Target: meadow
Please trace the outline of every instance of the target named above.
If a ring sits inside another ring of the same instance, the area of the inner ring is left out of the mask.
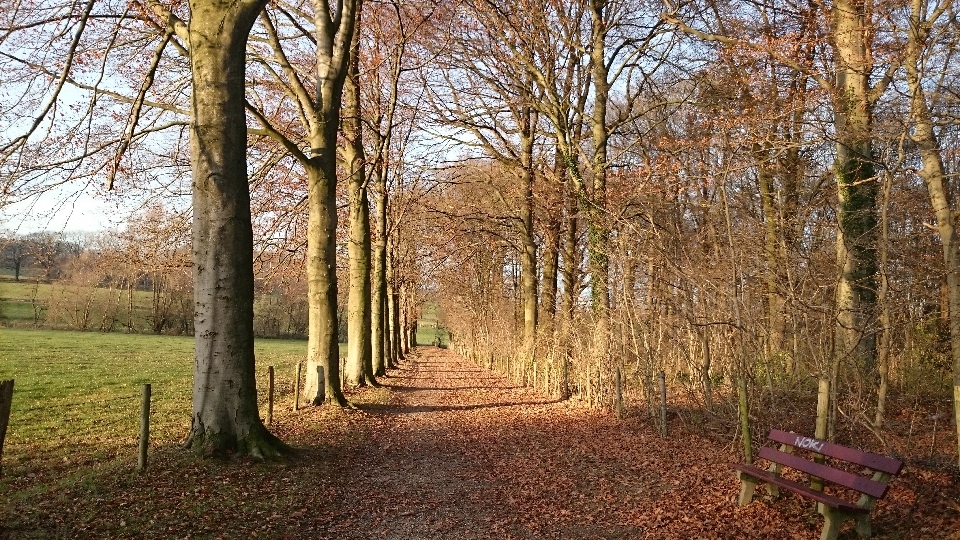
[[[18,329],[0,328],[0,380],[15,379],[15,388],[10,421],[2,458],[3,475],[0,486],[15,478],[36,478],[34,485],[47,485],[46,480],[68,476],[79,468],[104,466],[113,463],[136,464],[142,384],[152,384],[151,446],[176,445],[183,441],[189,429],[193,367],[193,337]],[[258,391],[262,414],[266,414],[267,365],[275,366],[275,407],[292,408],[296,363],[305,359],[306,341],[259,339],[256,344]]]

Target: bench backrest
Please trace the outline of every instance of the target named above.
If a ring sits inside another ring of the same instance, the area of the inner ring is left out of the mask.
[[[803,449],[809,450],[820,454],[863,466],[876,471],[886,472],[892,475],[899,474],[903,466],[903,462],[886,456],[862,451],[857,449],[842,446],[829,442],[803,436],[792,432],[788,432],[772,428],[768,438],[773,441]]]
[[[863,466],[873,470],[893,475],[898,474],[902,469],[903,465],[902,461],[879,455],[792,433],[774,429],[769,434],[770,440]],[[885,496],[888,486],[884,483],[856,474],[811,461],[795,455],[764,446],[759,453],[759,457],[778,463],[879,499]]]

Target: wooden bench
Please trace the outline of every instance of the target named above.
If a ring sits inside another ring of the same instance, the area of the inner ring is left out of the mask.
[[[765,470],[748,464],[730,463],[731,467],[737,470],[741,485],[738,503],[744,505],[751,503],[757,483],[765,483],[771,496],[777,497],[780,487],[817,501],[818,511],[826,518],[820,540],[836,540],[841,523],[849,519],[855,520],[856,531],[861,538],[871,537],[870,514],[876,503],[886,495],[890,478],[900,472],[903,466],[902,461],[887,457],[780,430],[772,429],[768,436],[770,440],[781,444],[779,450],[768,447],[761,448],[757,456],[772,462],[771,466]],[[784,478],[780,474],[784,466],[807,474],[816,482],[823,480],[854,490],[862,494],[856,503],[827,494],[808,485]],[[814,455],[825,456],[864,467],[873,471],[872,477],[863,476],[810,460],[795,454],[795,450],[802,450]]]

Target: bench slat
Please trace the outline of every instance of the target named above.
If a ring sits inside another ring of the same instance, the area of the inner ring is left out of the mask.
[[[827,505],[831,507],[854,513],[869,513],[869,509],[860,507],[855,504],[849,502],[832,496],[819,491],[812,490],[809,486],[795,482],[772,473],[749,465],[738,463],[730,463],[731,467],[756,478],[764,482],[773,484],[795,492]]]
[[[779,443],[794,446],[867,467],[875,471],[880,471],[895,475],[901,472],[903,465],[902,461],[882,455],[867,452],[800,435],[796,433],[772,429],[768,438]]]
[[[885,496],[888,486],[884,484],[862,476],[825,465],[813,462],[798,456],[779,451],[769,447],[762,447],[758,453],[759,457],[785,465],[792,468],[871,496],[879,499]]]

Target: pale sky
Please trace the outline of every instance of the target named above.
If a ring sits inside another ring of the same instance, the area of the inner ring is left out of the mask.
[[[120,211],[115,203],[83,193],[66,195],[59,192],[51,192],[31,200],[12,204],[0,209],[0,230],[13,231],[23,235],[44,230],[54,232],[96,232],[116,227],[126,216],[128,211]]]

